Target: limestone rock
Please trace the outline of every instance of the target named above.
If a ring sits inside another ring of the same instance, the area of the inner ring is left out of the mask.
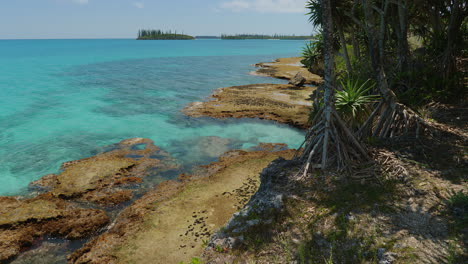
[[[294,85],[296,87],[301,87],[305,85],[306,79],[304,78],[300,72],[298,72],[293,78],[289,80],[289,84]]]
[[[101,205],[112,205],[121,203],[130,200],[133,194],[127,187],[133,184],[141,183],[143,178],[151,173],[168,170],[177,169],[179,165],[174,161],[169,154],[158,147],[149,139],[141,138],[134,138],[121,141],[121,142],[110,147],[110,151],[104,152],[94,156],[78,160],[66,162],[62,164],[63,172],[57,175],[53,174],[47,175],[41,179],[32,183],[32,186],[37,186],[48,189],[53,196],[69,199],[82,200],[95,203]]]
[[[311,73],[302,63],[302,57],[294,57],[290,58],[280,58],[272,62],[260,63],[255,64],[254,66],[260,68],[251,73],[254,75],[268,76],[276,78],[290,80],[299,72],[305,79],[305,84],[311,84],[318,85],[322,83],[323,79],[318,75],[323,75],[323,71],[320,72],[318,67],[313,68]]]
[[[94,233],[109,222],[109,219],[105,212],[101,210],[80,208],[66,201],[47,195],[41,195],[35,198],[24,200],[20,200],[13,197],[0,197],[0,262],[7,260],[19,254],[24,248],[32,245],[35,240],[45,235],[54,236],[58,236],[70,239],[77,239],[89,236]]]
[[[252,84],[250,85],[236,86],[217,89],[211,96],[212,100],[201,103],[193,103],[184,108],[183,112],[187,115],[194,117],[208,116],[216,118],[257,118],[271,120],[301,128],[307,128],[312,104],[310,100],[310,95],[316,88],[309,85],[299,89],[295,86],[288,84]]]

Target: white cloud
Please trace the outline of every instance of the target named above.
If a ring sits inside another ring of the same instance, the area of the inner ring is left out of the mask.
[[[305,2],[307,1],[301,0],[235,0],[221,3],[220,8],[227,9],[238,12],[239,11],[250,10],[263,13],[305,13]]]
[[[249,9],[251,6],[251,4],[245,1],[233,1],[229,2],[225,2],[221,3],[221,8],[230,9],[236,11],[244,10],[245,9]]]
[[[80,4],[86,4],[90,1],[88,0],[73,0],[73,2]]]
[[[144,8],[144,3],[142,2],[133,2],[133,5],[137,8],[141,9]]]

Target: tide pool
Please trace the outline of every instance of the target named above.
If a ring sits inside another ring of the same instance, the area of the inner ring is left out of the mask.
[[[138,137],[152,138],[156,144],[180,160],[187,167],[212,161],[217,157],[200,153],[197,143],[218,137],[222,138],[226,148],[248,148],[262,142],[285,143],[294,148],[299,146],[303,139],[303,133],[287,126],[255,119],[219,120],[208,118],[195,119],[183,115],[180,110],[190,102],[205,100],[215,88],[256,83],[284,83],[285,81],[264,77],[249,75],[254,63],[272,60],[279,57],[298,56],[305,41],[233,40],[152,41],[118,40],[0,40],[0,195],[16,195],[26,192],[28,184],[46,174],[57,173],[62,162],[94,155],[105,146],[127,138]]]

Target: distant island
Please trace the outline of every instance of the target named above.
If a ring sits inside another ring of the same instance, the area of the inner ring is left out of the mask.
[[[219,36],[197,36],[194,38],[199,39],[221,39],[221,37]]]
[[[196,39],[192,36],[183,34],[177,34],[177,31],[173,32],[171,30],[167,31],[157,30],[139,30],[137,40],[191,40]]]
[[[274,35],[253,34],[243,34],[229,35],[223,34],[222,36],[221,34],[221,39],[232,40],[236,40],[257,39],[269,39],[290,40],[305,40],[312,39],[313,37],[309,35],[305,36],[287,35],[274,34]]]

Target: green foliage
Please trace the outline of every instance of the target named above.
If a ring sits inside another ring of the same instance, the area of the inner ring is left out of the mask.
[[[194,37],[187,35],[181,34],[177,34],[177,32],[168,31],[156,30],[139,30],[138,35],[138,40],[190,40],[194,39]]]
[[[303,243],[299,245],[297,254],[299,259],[299,263],[304,264],[309,262],[308,259],[310,258],[309,253],[309,249],[306,244],[303,244]]]
[[[202,239],[202,247],[204,248],[208,246],[209,242],[209,240]]]
[[[424,64],[410,71],[397,73],[395,75],[394,81],[391,85],[400,101],[405,104],[414,108],[421,106],[433,101],[447,102],[452,100],[463,99],[467,94],[467,89],[461,83],[463,77],[461,73],[455,73],[449,78],[444,78],[433,63],[425,60]]]
[[[323,63],[323,51],[324,45],[322,33],[318,33],[320,34],[315,35],[311,41],[307,43],[305,47],[302,50],[302,56],[304,59],[300,62],[307,67],[311,73],[322,75],[323,73],[323,66],[321,66]],[[338,39],[336,38],[333,46],[335,51],[339,51],[340,47]]]
[[[198,258],[194,258],[196,257],[192,258],[188,264],[202,264],[201,260]],[[179,264],[186,264],[183,262],[179,262]]]
[[[214,250],[219,253],[224,253],[226,250],[222,247],[219,245],[215,245],[215,246]]]
[[[462,191],[459,192],[452,196],[450,198],[448,201],[450,205],[450,206],[455,207],[467,208],[468,210],[468,195],[466,194]]]
[[[330,250],[330,254],[327,260],[325,257],[324,260],[325,264],[334,264],[333,259],[333,248],[332,246]]]
[[[353,128],[357,128],[365,122],[371,111],[371,105],[376,102],[379,98],[378,96],[369,94],[369,91],[376,85],[369,79],[365,81],[348,77],[340,81],[341,90],[336,93],[336,100],[335,104],[337,110],[348,125]]]
[[[468,194],[467,194],[462,191],[461,191],[451,196],[448,200],[448,204],[456,221],[456,223],[460,226],[464,227],[468,226]]]
[[[322,51],[323,47],[323,42],[319,41],[311,41],[305,44],[307,45],[303,48],[302,52],[302,56],[304,59],[300,62],[304,65],[309,69],[312,69],[314,65],[316,65],[322,61],[323,61]]]
[[[312,36],[308,35],[305,36],[287,35],[276,34],[272,35],[252,34],[240,34],[232,35],[222,34],[220,39],[231,40],[236,40],[257,39],[270,39],[291,40],[305,40],[312,39]]]
[[[318,28],[322,26],[322,12],[321,5],[320,1],[316,0],[309,0],[306,5],[306,8],[310,11],[305,15],[309,16],[309,22],[312,23],[313,26]]]

